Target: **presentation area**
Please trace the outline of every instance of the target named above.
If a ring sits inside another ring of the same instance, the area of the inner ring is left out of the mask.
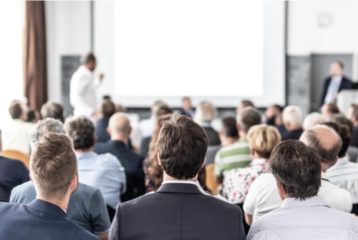
[[[219,107],[233,107],[237,105],[240,99],[247,98],[251,99],[260,106],[266,106],[273,103],[285,104],[285,83],[284,2],[216,0],[186,0],[178,1],[156,0],[137,0],[135,1],[119,1],[115,3],[114,15],[115,19],[114,83],[113,96],[124,104],[131,107],[148,106],[156,99],[161,99],[173,105],[179,105],[181,96],[191,96],[194,102],[209,100]]]

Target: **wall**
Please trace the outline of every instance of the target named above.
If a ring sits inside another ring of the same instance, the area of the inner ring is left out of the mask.
[[[61,64],[60,59],[62,55],[79,55],[90,50],[90,35],[91,31],[90,18],[90,2],[86,1],[46,1],[46,8],[47,32],[47,39],[48,75],[48,91],[50,100],[58,101],[62,101],[61,96]]]

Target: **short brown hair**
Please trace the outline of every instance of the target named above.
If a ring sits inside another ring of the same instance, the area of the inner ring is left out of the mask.
[[[81,57],[81,63],[83,64],[87,64],[92,62],[96,62],[96,58],[94,54],[95,53],[89,52],[85,54]]]
[[[64,122],[64,117],[63,112],[64,110],[62,105],[58,103],[54,102],[47,102],[41,106],[41,115],[43,119],[48,118],[52,118],[62,121],[60,122]]]
[[[21,101],[17,100],[12,100],[14,101],[11,101],[9,109],[9,112],[12,119],[17,119],[21,118],[22,114],[23,114],[24,110],[22,106],[23,105]]]
[[[73,141],[74,149],[78,150],[79,149],[87,149],[93,146],[94,144],[94,139],[95,129],[94,125],[91,120],[86,117],[82,116],[78,116],[80,117],[74,117],[67,119],[66,123],[65,124],[65,128],[68,135],[72,140]]]
[[[255,151],[259,156],[259,157],[267,159],[269,158],[274,147],[281,141],[281,137],[277,129],[274,127],[261,124],[262,125],[258,125],[251,127],[248,133],[247,137],[249,145],[251,150]]]
[[[315,150],[296,140],[288,140],[290,141],[285,141],[276,146],[272,152],[270,166],[271,170],[277,181],[281,183],[286,193],[289,197],[296,198],[303,200],[310,197],[316,196],[321,184],[321,167],[319,157]]]
[[[65,134],[48,133],[40,139],[32,150],[30,161],[30,169],[31,175],[36,185],[41,193],[42,194],[48,197],[54,197],[61,198],[66,192],[74,176],[77,175],[77,165],[76,156],[73,149],[71,140]]]
[[[262,123],[261,115],[259,111],[252,107],[246,107],[240,111],[238,115],[237,120],[241,130],[246,133],[247,133],[252,126],[257,125]]]
[[[104,100],[102,103],[101,108],[101,112],[103,117],[110,118],[116,111],[116,107],[114,103],[110,100]]]
[[[157,151],[163,169],[168,175],[177,179],[189,179],[195,177],[202,167],[205,157],[208,145],[208,139],[203,129],[196,123],[188,117],[183,115],[174,114],[170,121],[164,123],[160,131],[157,143]]]

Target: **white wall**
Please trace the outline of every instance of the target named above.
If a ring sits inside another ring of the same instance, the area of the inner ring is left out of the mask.
[[[48,92],[50,100],[61,101],[61,64],[60,60],[62,55],[79,55],[90,50],[90,2],[86,1],[46,1],[46,8],[47,32],[47,40],[48,76]]]
[[[358,1],[288,1],[288,53],[291,55],[308,55],[312,53],[328,53],[332,54],[337,53],[347,53],[358,52],[358,31],[356,31],[356,24],[358,21]]]

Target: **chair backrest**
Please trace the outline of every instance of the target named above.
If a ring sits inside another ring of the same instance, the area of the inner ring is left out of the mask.
[[[7,150],[3,150],[1,153],[1,155],[8,158],[13,159],[19,160],[23,162],[28,169],[29,165],[29,161],[30,159],[28,155],[22,152],[16,150],[8,149]]]
[[[205,166],[206,181],[205,179],[206,186],[211,192],[213,195],[217,194],[218,188],[218,184],[216,176],[214,170],[215,166],[214,163],[212,163]]]

